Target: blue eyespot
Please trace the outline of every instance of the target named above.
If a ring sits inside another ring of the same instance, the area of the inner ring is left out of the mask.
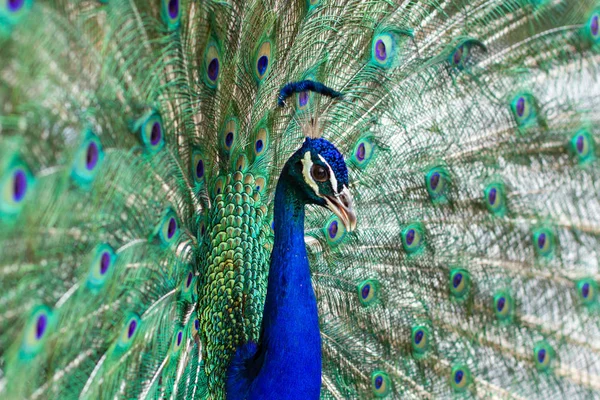
[[[379,30],[374,35],[371,44],[371,64],[385,69],[397,66],[401,62],[400,50],[403,48],[404,42],[412,37],[412,32],[407,30],[400,30],[388,27]]]
[[[204,76],[204,80],[207,85],[212,88],[216,88],[219,78],[220,74],[221,64],[220,51],[217,42],[214,40],[210,40],[206,48],[204,56],[204,68],[205,72]]]
[[[431,335],[428,327],[423,325],[417,325],[412,328],[411,335],[411,340],[413,351],[417,357],[423,356],[425,352],[426,353],[430,346]]]
[[[257,72],[260,77],[262,77],[265,73],[268,67],[269,63],[267,55],[263,55],[258,58],[257,65]]]
[[[536,254],[541,256],[548,257],[552,255],[554,250],[554,234],[550,229],[546,228],[541,228],[534,231],[533,235],[533,239],[534,247]]]
[[[571,138],[570,143],[570,149],[572,154],[574,154],[579,164],[587,164],[595,159],[595,144],[592,135],[585,129],[581,129]]]
[[[358,296],[360,303],[364,306],[368,306],[375,303],[377,299],[378,290],[379,288],[379,284],[377,280],[373,279],[367,279],[359,284],[357,287]]]
[[[500,291],[494,295],[494,299],[493,305],[495,314],[498,319],[506,321],[512,318],[514,307],[513,300],[509,293],[504,291]]]
[[[164,128],[161,116],[158,113],[154,111],[147,116],[142,118],[136,122],[141,141],[150,152],[154,153],[160,150],[164,145]]]
[[[226,154],[229,154],[232,148],[237,137],[238,129],[238,121],[236,117],[231,117],[227,119],[224,127],[221,132],[221,147]]]
[[[326,223],[324,228],[324,232],[328,243],[333,246],[337,245],[345,238],[346,234],[346,230],[344,225],[337,216],[332,216]]]
[[[191,156],[190,171],[197,188],[199,188],[203,186],[205,182],[206,164],[206,160],[202,152],[198,149],[194,149]]]
[[[512,113],[519,128],[524,129],[529,128],[537,124],[538,122],[537,110],[535,98],[529,93],[521,93],[514,97],[511,104]]]
[[[364,137],[366,138],[359,139],[355,145],[354,148],[351,159],[351,162],[359,168],[364,169],[368,165],[372,158],[374,154],[375,148],[370,137]]]
[[[19,12],[23,10],[24,6],[26,5],[26,1],[22,0],[6,0],[5,4],[2,9],[2,12],[9,12],[14,14]]]
[[[23,339],[20,350],[21,357],[27,359],[32,357],[40,351],[53,328],[55,319],[54,312],[48,307],[44,305],[40,305],[33,308],[25,328]]]
[[[184,333],[182,329],[176,329],[172,341],[172,353],[174,354],[178,353],[181,348],[184,338]]]
[[[384,40],[388,38],[382,38],[380,37],[375,41],[374,46],[374,50],[373,52],[376,60],[380,62],[385,62],[388,56],[387,53],[387,48],[391,48],[392,47],[391,40]]]
[[[141,319],[137,314],[133,313],[126,318],[119,337],[116,344],[115,349],[119,351],[124,351],[128,349],[131,345],[136,337],[140,329],[141,325]]]
[[[255,158],[259,158],[266,154],[270,144],[269,137],[269,131],[264,127],[260,127],[257,131],[254,138],[254,152]]]
[[[90,264],[89,271],[86,283],[88,288],[95,292],[105,285],[106,281],[112,274],[113,268],[117,258],[117,256],[111,246],[105,243],[104,243],[97,246],[90,254]]]
[[[599,24],[600,14],[598,10],[595,10],[590,17],[585,27],[585,33],[589,41],[594,45],[600,42],[600,35]]]
[[[3,172],[0,171],[0,216],[14,217],[20,212],[26,200],[29,199],[35,180],[26,164],[21,161],[18,157],[14,157]]]
[[[93,180],[96,175],[103,160],[104,155],[100,141],[94,134],[89,131],[85,133],[85,138],[76,155],[71,172],[71,175],[75,182],[81,186],[85,187]]]
[[[461,300],[466,298],[468,296],[471,284],[470,279],[470,275],[468,271],[464,269],[457,268],[451,270],[450,274],[449,281],[450,292],[454,298]]]
[[[554,351],[552,347],[545,341],[541,341],[536,344],[534,348],[534,352],[533,356],[535,365],[538,370],[543,371],[548,370],[554,357]]]
[[[486,207],[490,212],[497,216],[501,217],[505,215],[507,211],[506,202],[506,196],[504,184],[500,182],[496,182],[488,185],[484,190],[484,199]]]
[[[158,235],[163,246],[168,246],[174,242],[177,238],[179,234],[179,223],[176,215],[174,211],[169,208],[165,212],[158,231]]]
[[[167,27],[169,31],[173,31],[179,28],[180,24],[181,11],[180,8],[180,0],[162,0],[161,16]]]
[[[577,282],[577,291],[580,299],[583,304],[588,305],[594,304],[597,296],[598,290],[598,284],[594,280],[589,278],[585,278]]]
[[[433,201],[440,201],[445,199],[445,196],[449,182],[449,176],[446,170],[440,167],[437,167],[432,169],[426,174],[425,179],[426,188],[428,193],[430,197]]]
[[[472,379],[470,369],[464,365],[459,364],[453,367],[451,371],[451,375],[450,382],[452,387],[455,392],[465,392]]]
[[[186,275],[184,275],[183,280],[181,284],[181,294],[182,298],[188,301],[192,301],[193,297],[194,288],[196,284],[196,278],[193,271],[190,269]]]
[[[18,168],[13,174],[13,178],[12,197],[15,202],[20,202],[24,197],[27,191],[27,187],[26,172]]]
[[[376,397],[384,397],[388,395],[391,391],[391,381],[387,373],[381,370],[377,370],[372,372],[371,377],[371,383],[373,392]]]
[[[192,338],[196,337],[199,333],[200,327],[200,323],[198,319],[196,318],[192,318],[194,319],[190,320],[190,334],[191,338]]]
[[[403,247],[406,252],[410,254],[414,254],[419,252],[423,249],[424,245],[423,226],[417,223],[415,224],[411,224],[405,228],[402,232],[402,241]]]
[[[270,71],[272,56],[272,50],[273,46],[270,40],[265,40],[260,46],[257,52],[255,64],[255,77],[259,82],[263,80]]]
[[[16,25],[30,10],[34,0],[4,0],[0,5],[0,35],[4,34],[5,35],[10,34],[12,27]]]

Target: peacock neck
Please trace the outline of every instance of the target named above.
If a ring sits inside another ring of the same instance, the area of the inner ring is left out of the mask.
[[[318,398],[321,384],[321,345],[316,298],[312,286],[304,239],[305,202],[296,187],[287,180],[285,167],[276,189],[274,209],[274,228],[275,236],[268,280],[268,285],[263,320],[261,343],[265,358],[261,374],[265,373],[271,376],[276,376],[278,381],[277,387],[284,391],[282,398]]]
[[[280,178],[276,189],[274,209],[274,233],[275,233],[273,254],[271,261],[270,272],[284,272],[295,276],[301,274],[306,278],[310,279],[304,241],[304,230],[305,204],[301,196],[293,185],[285,179]],[[299,268],[299,270],[293,270],[288,266],[276,261],[275,256],[281,255],[283,256],[291,251],[297,257],[306,262],[306,268]]]

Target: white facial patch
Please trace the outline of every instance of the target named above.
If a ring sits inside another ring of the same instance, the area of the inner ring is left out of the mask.
[[[330,182],[332,186],[334,193],[338,194],[338,187],[337,180],[334,173],[332,169],[325,159],[319,154],[320,155],[318,155],[321,161],[328,167],[330,174],[329,173],[330,178]]]
[[[313,179],[311,175],[311,171],[313,164],[311,157],[310,151],[307,151],[304,155],[303,160],[302,158],[303,169],[302,171],[305,182],[311,187],[317,196],[319,196],[319,189],[317,183]]]

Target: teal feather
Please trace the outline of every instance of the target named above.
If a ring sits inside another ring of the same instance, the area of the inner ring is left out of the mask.
[[[125,1],[6,0],[0,7],[0,398],[224,398],[226,371],[238,346],[249,341],[259,343],[272,246],[274,193],[282,167],[307,135],[322,135],[344,153],[358,222],[356,232],[345,228],[342,218],[321,207],[306,208],[305,241],[318,308],[322,356],[321,398],[595,398],[600,396],[600,268],[599,123],[600,5],[597,1],[501,0],[404,1],[400,0],[197,1],[181,0]],[[311,91],[295,93],[279,108],[276,96],[285,84],[309,79],[343,93],[335,100]]]

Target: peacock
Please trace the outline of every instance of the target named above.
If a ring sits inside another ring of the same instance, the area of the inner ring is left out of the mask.
[[[5,0],[0,3],[0,399],[417,399],[462,398],[519,399],[600,398],[600,127],[600,2],[593,0]]]

